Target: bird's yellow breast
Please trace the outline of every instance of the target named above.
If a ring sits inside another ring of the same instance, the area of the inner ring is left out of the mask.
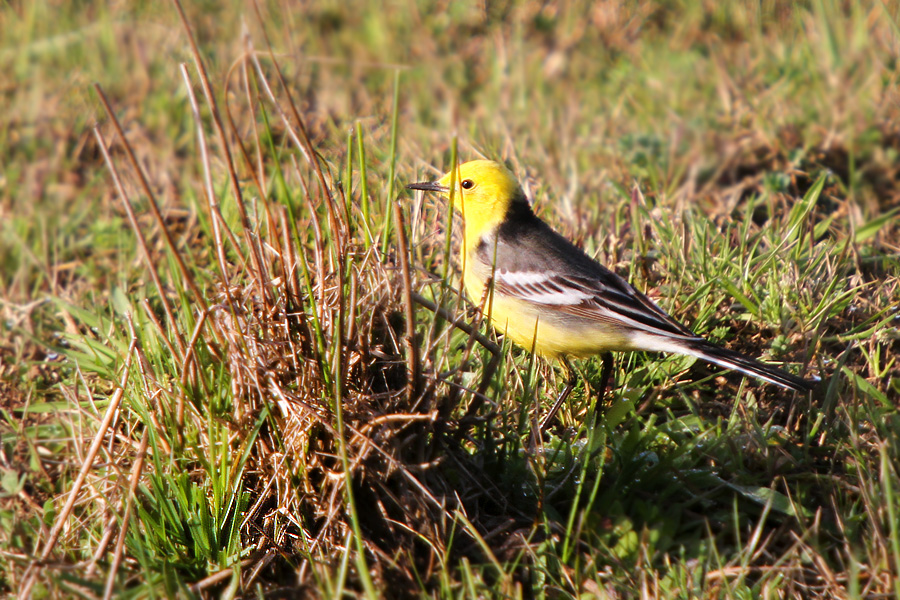
[[[484,313],[495,330],[508,337],[519,346],[549,358],[564,356],[584,357],[611,351],[624,351],[634,349],[630,333],[626,330],[607,323],[601,324],[578,318],[566,319],[545,306],[541,317],[541,306],[492,291],[485,297],[485,285],[490,273],[482,273],[476,257],[464,253],[462,260],[469,262],[470,268],[463,268],[466,293],[474,304],[483,306]]]

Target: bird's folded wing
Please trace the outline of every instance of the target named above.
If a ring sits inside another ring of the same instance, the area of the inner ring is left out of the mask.
[[[646,296],[638,291],[620,277],[598,265],[597,273],[590,277],[549,272],[496,270],[494,274],[494,289],[501,294],[600,324],[605,323],[613,326],[659,335],[692,338],[698,337],[668,315]]]

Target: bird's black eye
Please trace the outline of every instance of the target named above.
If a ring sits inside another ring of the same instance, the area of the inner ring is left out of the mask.
[[[470,179],[465,179],[460,184],[463,189],[470,189],[474,186],[474,182]]]

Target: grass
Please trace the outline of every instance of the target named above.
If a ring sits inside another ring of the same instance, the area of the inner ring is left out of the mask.
[[[898,13],[894,4],[818,1],[799,6],[771,3],[496,4],[282,5],[227,4],[186,6],[184,23],[174,5],[17,2],[0,9],[3,173],[0,183],[0,590],[35,597],[433,596],[437,597],[900,597],[897,299],[900,295],[897,52]],[[559,373],[490,332],[460,295],[454,255],[460,229],[441,200],[410,196],[402,188],[480,154],[506,160],[523,181],[537,212],[700,334],[823,381],[810,399],[674,356],[618,355],[612,392],[598,399],[599,359],[578,362],[581,381],[548,439],[535,449],[528,432],[563,383]],[[197,58],[208,68],[211,96],[200,86]],[[586,415],[600,401],[602,416],[595,425]],[[187,43],[189,26],[199,44],[196,56]]]

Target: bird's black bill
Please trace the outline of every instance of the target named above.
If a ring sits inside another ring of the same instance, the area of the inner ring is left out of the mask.
[[[443,186],[442,186],[437,182],[422,182],[418,183],[411,183],[406,186],[407,189],[440,192],[445,192],[449,189]]]

